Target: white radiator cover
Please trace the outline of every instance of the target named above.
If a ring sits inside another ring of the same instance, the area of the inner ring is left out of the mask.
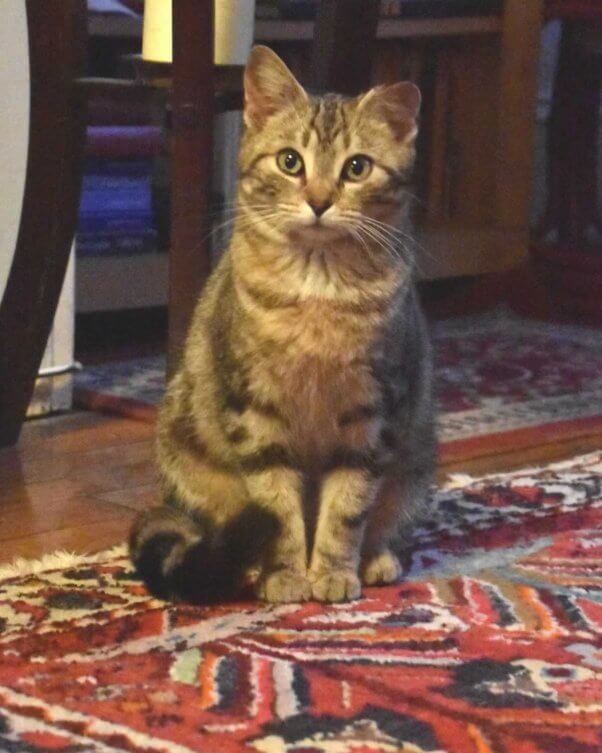
[[[75,316],[74,283],[75,254],[73,248],[71,255],[54,321],[40,369],[40,375],[36,382],[33,396],[28,411],[28,417],[42,415],[53,412],[69,410],[72,406],[73,377],[72,372],[74,361],[74,326]],[[53,376],[54,371],[60,372]]]

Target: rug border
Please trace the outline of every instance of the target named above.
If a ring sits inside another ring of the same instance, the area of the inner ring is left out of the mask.
[[[73,396],[74,407],[76,407],[116,416],[152,423],[156,420],[158,413],[158,407],[135,399],[108,394],[82,387],[74,387]]]
[[[543,424],[454,440],[450,440],[439,443],[439,458],[443,463],[466,461],[485,456],[492,455],[544,445],[559,440],[566,441],[594,435],[602,432],[602,415],[588,416]]]

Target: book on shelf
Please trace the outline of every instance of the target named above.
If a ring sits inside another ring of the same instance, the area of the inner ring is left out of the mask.
[[[101,191],[120,190],[124,191],[141,190],[150,190],[151,179],[151,175],[142,175],[138,176],[128,175],[104,175],[88,174],[83,176],[82,190],[87,191]]]
[[[77,226],[78,233],[99,234],[103,234],[136,233],[145,232],[153,227],[153,216],[147,213],[143,214],[128,214],[116,215],[115,213],[106,215],[80,215]]]

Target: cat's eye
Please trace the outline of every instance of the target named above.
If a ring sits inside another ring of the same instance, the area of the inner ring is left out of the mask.
[[[373,164],[371,159],[364,155],[359,154],[353,156],[346,161],[341,174],[342,179],[346,181],[357,182],[365,180],[371,173]]]
[[[293,149],[288,148],[280,151],[277,156],[277,166],[286,174],[294,176],[298,176],[302,174],[304,170],[304,164],[302,159],[298,152]]]

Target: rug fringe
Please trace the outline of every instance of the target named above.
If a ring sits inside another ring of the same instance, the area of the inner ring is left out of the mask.
[[[0,565],[0,581],[16,577],[21,577],[55,569],[63,569],[90,563],[94,563],[108,559],[118,558],[127,556],[127,548],[125,544],[119,544],[109,549],[94,553],[77,553],[64,550],[48,553],[37,559],[28,559],[20,557],[8,564]]]

